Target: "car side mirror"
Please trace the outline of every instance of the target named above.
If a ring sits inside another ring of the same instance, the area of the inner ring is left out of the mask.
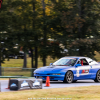
[[[81,66],[83,65],[80,64],[76,64],[76,67]]]
[[[52,63],[49,64],[50,66],[54,64]]]

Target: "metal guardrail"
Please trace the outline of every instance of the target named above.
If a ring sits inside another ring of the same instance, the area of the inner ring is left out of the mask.
[[[1,67],[4,68],[16,68],[27,69],[37,69],[35,68],[28,68],[16,67]]]
[[[28,78],[30,77],[24,76],[0,76],[0,78]]]
[[[36,77],[32,77],[22,76],[0,76],[0,78],[34,78]]]
[[[2,76],[5,76],[3,77],[8,76],[22,76],[33,77],[33,71],[37,68],[29,68],[15,67],[2,67]],[[10,75],[10,73],[11,73],[11,74]]]

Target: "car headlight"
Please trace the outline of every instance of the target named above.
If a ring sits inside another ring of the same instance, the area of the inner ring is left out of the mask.
[[[60,74],[51,74],[54,75],[62,75]]]

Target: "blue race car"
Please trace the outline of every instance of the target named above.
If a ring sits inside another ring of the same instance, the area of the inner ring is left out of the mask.
[[[50,77],[50,81],[56,81],[60,80],[66,83],[70,83],[75,82],[78,80],[91,79],[95,81],[96,82],[100,82],[100,63],[99,63],[95,61],[90,58],[86,57],[64,57],[62,58],[61,58],[55,62],[51,64],[49,65],[51,66],[47,66],[39,68],[34,71],[34,74],[35,78],[39,78],[43,79],[43,83],[44,82],[46,81],[46,77],[48,76]]]

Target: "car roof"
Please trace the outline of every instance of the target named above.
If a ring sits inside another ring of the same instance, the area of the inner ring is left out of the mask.
[[[87,58],[87,57],[75,56],[69,56],[67,57],[61,57],[64,58],[78,58],[79,59],[83,58]]]

